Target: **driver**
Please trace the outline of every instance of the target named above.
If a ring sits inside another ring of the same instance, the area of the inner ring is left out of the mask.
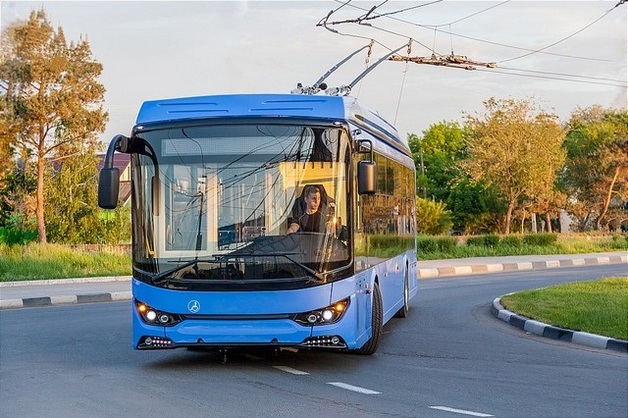
[[[291,216],[288,220],[288,226],[287,233],[290,234],[298,231],[307,232],[326,232],[326,226],[325,228],[326,219],[324,215],[321,211],[321,192],[318,186],[309,185],[304,188],[303,199],[305,205],[303,210],[303,205],[295,204]]]

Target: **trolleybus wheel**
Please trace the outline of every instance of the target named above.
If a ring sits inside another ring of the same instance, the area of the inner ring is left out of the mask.
[[[382,298],[378,283],[375,281],[373,289],[372,322],[371,327],[372,333],[371,337],[363,346],[356,350],[356,353],[363,355],[371,355],[376,352],[383,332],[383,307]]]
[[[403,301],[403,306],[396,312],[395,317],[400,318],[406,318],[408,314],[409,308],[409,290],[408,273],[408,269],[406,265],[404,277]]]

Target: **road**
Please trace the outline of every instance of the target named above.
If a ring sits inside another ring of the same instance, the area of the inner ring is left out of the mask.
[[[453,417],[476,416],[516,417],[626,417],[628,413],[628,355],[619,351],[597,349],[526,334],[489,314],[493,299],[509,292],[577,280],[587,280],[614,275],[625,275],[625,265],[603,265],[422,279],[419,296],[412,301],[410,315],[405,319],[395,319],[386,326],[382,344],[374,357],[325,352],[283,351],[277,355],[256,351],[226,354],[182,351],[137,352],[132,350],[129,301],[0,310],[0,417],[85,417],[170,416],[201,417],[215,416],[298,417]]]

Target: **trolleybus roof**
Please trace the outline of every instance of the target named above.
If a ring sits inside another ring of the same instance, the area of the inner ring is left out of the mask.
[[[137,125],[182,120],[216,118],[289,117],[310,118],[332,120],[345,120],[368,131],[375,132],[383,139],[391,142],[393,146],[409,154],[408,145],[400,139],[396,128],[378,115],[359,105],[355,98],[348,96],[305,95],[297,94],[229,94],[224,95],[198,96],[147,101],[142,104],[136,121]]]

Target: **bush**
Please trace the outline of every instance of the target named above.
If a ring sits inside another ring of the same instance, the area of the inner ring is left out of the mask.
[[[441,252],[448,253],[454,250],[457,245],[457,239],[452,237],[437,237],[436,240],[437,247]]]
[[[612,238],[611,247],[614,249],[628,249],[628,235],[624,236],[618,235],[614,235]]]
[[[456,248],[457,244],[457,239],[452,237],[447,237],[441,236],[437,237],[431,236],[417,236],[417,247],[419,254],[434,253],[450,253]]]
[[[523,236],[523,243],[527,245],[546,246],[550,246],[556,243],[558,238],[556,234],[546,233],[539,233],[537,234],[531,234]]]
[[[492,234],[484,235],[471,237],[467,238],[466,242],[468,246],[481,246],[490,248],[494,248],[499,244],[500,240],[499,236]]]
[[[499,244],[500,240],[499,236],[498,236],[494,234],[490,234],[485,236],[484,244],[486,247],[493,248],[497,246]]]
[[[0,227],[0,244],[13,245],[21,245],[36,241],[38,237],[38,234],[36,230],[23,230],[14,228]]]
[[[476,247],[484,246],[484,236],[474,236],[466,239],[466,245],[469,246],[478,246]]]
[[[441,234],[451,229],[453,224],[451,218],[451,212],[446,209],[446,205],[442,202],[438,202],[418,197],[416,199],[417,227],[419,233],[428,234]]]
[[[522,245],[522,241],[520,237],[516,235],[508,235],[501,238],[501,245],[505,247],[507,247],[520,248]]]
[[[427,236],[417,236],[417,247],[419,254],[434,253],[438,252],[438,246],[437,241],[435,237]]]

